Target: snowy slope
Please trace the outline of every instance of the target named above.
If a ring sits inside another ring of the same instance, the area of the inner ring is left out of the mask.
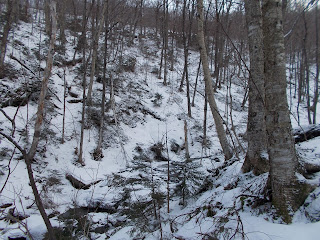
[[[76,163],[75,149],[79,146],[82,104],[67,101],[82,98],[80,64],[66,67],[54,65],[52,73],[43,139],[40,143],[33,167],[37,185],[52,223],[56,227],[63,227],[73,233],[73,239],[131,239],[135,238],[158,239],[298,239],[319,239],[318,233],[320,214],[320,188],[316,189],[297,213],[292,224],[284,225],[277,217],[269,202],[263,202],[263,189],[268,175],[256,177],[251,174],[242,174],[240,170],[244,159],[246,143],[242,137],[246,130],[246,107],[241,107],[246,84],[235,76],[231,80],[231,88],[224,86],[216,93],[218,105],[230,129],[232,119],[235,128],[231,139],[238,154],[226,165],[216,134],[213,120],[208,110],[208,148],[202,148],[203,128],[204,88],[201,76],[191,118],[187,117],[187,107],[186,90],[178,92],[183,69],[183,49],[177,49],[174,69],[168,72],[169,85],[165,86],[152,71],[159,66],[160,51],[156,42],[149,37],[135,40],[133,47],[124,47],[123,58],[132,57],[136,59],[135,71],[115,71],[116,61],[108,63],[108,74],[112,75],[115,85],[115,112],[109,107],[106,112],[103,149],[104,158],[100,161],[94,161],[92,154],[97,144],[98,128],[94,114],[91,120],[92,127],[85,129],[84,146],[84,167]],[[26,236],[26,228],[34,239],[42,239],[46,229],[34,202],[34,198],[30,187],[25,164],[18,151],[5,139],[1,137],[0,154],[1,173],[0,187],[4,186],[0,196],[0,238],[5,239],[14,236]],[[21,86],[30,85],[40,80],[38,70],[45,67],[46,38],[39,25],[24,23],[16,27],[7,51],[35,72],[33,73],[13,59],[6,58],[16,72],[14,78],[1,79],[1,88],[13,92]],[[2,109],[11,118],[15,118],[14,139],[28,149],[32,137],[37,101],[36,92],[26,106],[19,107],[7,106]],[[305,161],[319,163],[320,150],[319,137],[296,145],[300,156]],[[67,96],[65,136],[65,143],[61,144],[64,85],[64,72],[68,86],[78,97]],[[189,76],[193,93],[200,54],[191,50]],[[70,174],[87,184],[102,180],[85,190],[75,189],[66,178],[66,174]],[[102,84],[95,81],[93,112],[99,116],[99,106]],[[189,148],[191,163],[185,164],[184,119],[187,123]],[[0,130],[12,134],[12,123],[0,113]],[[167,176],[168,158],[170,165],[170,213],[167,213]],[[21,216],[21,221],[17,223],[6,222],[6,215],[13,207],[16,216]],[[73,37],[69,36],[65,57],[71,61],[73,54]],[[302,127],[307,124],[306,109],[301,105],[300,118]],[[309,180],[318,185],[320,175],[316,172]],[[293,126],[298,127],[297,117],[293,112],[292,119]],[[232,95],[232,113],[226,103]],[[185,199],[181,198],[182,193],[181,186],[184,186]],[[35,55],[44,55],[40,63]],[[107,103],[111,88],[107,87]],[[111,52],[110,59],[118,59]],[[6,99],[8,95],[3,94],[0,99]],[[291,109],[297,109],[294,101]],[[118,124],[113,120],[116,115]]]

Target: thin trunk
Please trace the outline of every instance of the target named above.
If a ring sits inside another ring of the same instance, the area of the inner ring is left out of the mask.
[[[316,75],[315,80],[314,95],[312,108],[313,112],[313,124],[317,124],[316,123],[317,105],[319,97],[319,53],[320,55],[319,48],[319,31],[318,12],[318,4],[316,4],[316,12],[315,16],[316,20]]]
[[[93,41],[93,45],[92,50],[93,48],[91,67],[90,76],[90,80],[88,88],[87,99],[88,103],[91,104],[93,81],[95,75],[96,65],[97,55],[98,51],[98,47],[100,32],[101,32],[104,21],[106,9],[107,9],[108,1],[108,0],[104,2],[103,8],[99,22],[95,33]],[[106,28],[108,27],[107,25]]]
[[[7,41],[9,34],[10,30],[11,30],[14,19],[16,12],[16,0],[14,0],[11,2],[8,0],[7,4],[6,15],[6,21],[4,26],[3,31],[2,37],[0,45],[0,75],[4,74],[3,73],[4,67],[4,63],[7,45]]]
[[[158,79],[161,79],[161,75],[163,66],[164,50],[164,44],[165,46],[164,42],[164,38],[163,37],[163,42],[161,52],[160,63],[159,68]]]
[[[168,161],[167,162],[167,213],[170,213],[170,159],[169,155],[168,140],[168,134],[167,136],[168,131],[166,131],[166,145],[167,157]]]
[[[168,4],[167,0],[163,0],[164,16],[164,30],[163,34],[164,40],[164,60],[164,79],[163,84],[166,85],[167,85],[167,81],[168,61],[167,57],[168,45]]]
[[[64,1],[60,1],[58,7],[58,22],[60,33],[60,37],[59,35],[61,46],[65,47],[66,39],[65,31],[66,15],[65,10],[66,12],[66,2],[63,0]]]
[[[29,152],[25,154],[25,158],[30,184],[32,188],[35,199],[36,204],[45,223],[48,231],[50,240],[55,240],[55,237],[52,226],[43,206],[40,195],[37,189],[35,181],[33,175],[31,163],[36,153],[37,148],[40,138],[41,128],[44,116],[44,109],[45,99],[47,92],[48,87],[48,83],[51,73],[53,62],[54,49],[54,45],[56,38],[56,27],[57,23],[56,16],[56,1],[51,1],[50,5],[52,22],[51,36],[46,66],[44,76],[42,83],[41,90],[38,103],[37,116],[34,129],[34,134],[32,143]]]
[[[307,22],[305,16],[305,12],[303,12],[303,19],[304,23],[305,33],[303,40],[303,45],[304,59],[301,60],[304,61],[305,69],[305,74],[306,80],[305,78],[306,86],[306,90],[307,106],[308,120],[309,124],[312,124],[310,106],[310,87],[309,66],[307,49],[306,45],[308,40],[308,29]]]
[[[63,77],[64,83],[64,89],[63,106],[63,118],[62,135],[61,141],[62,145],[64,143],[65,133],[65,120],[66,104],[66,97],[67,91],[66,74],[66,70],[64,67],[64,73]]]
[[[199,75],[201,64],[201,60],[199,60],[199,64],[198,66],[196,78],[194,90],[193,95],[192,102],[193,103],[191,104],[193,108],[195,105],[195,99],[197,88],[198,81]]]
[[[218,0],[215,0],[215,13],[216,11],[215,20],[216,20],[215,23],[216,23],[215,28],[215,58],[214,56],[215,62],[215,66],[214,75],[216,79],[214,88],[215,92],[218,86],[220,71],[220,60],[219,62],[220,56],[220,51],[221,53],[220,44],[220,37],[221,39],[220,32],[220,11],[218,8]]]
[[[217,105],[215,99],[214,94],[210,72],[208,63],[208,59],[205,45],[203,27],[203,0],[197,0],[198,17],[198,38],[200,49],[200,54],[203,68],[205,84],[205,90],[208,98],[208,102],[214,119],[217,133],[222,149],[226,159],[227,160],[232,159],[233,153],[227,139],[226,133],[223,125],[223,121],[219,113]]]
[[[86,73],[87,69],[86,52],[86,16],[87,4],[87,0],[84,1],[83,17],[82,42],[83,40],[82,53],[83,57],[82,61],[83,67],[83,74],[82,85],[83,89],[82,100],[82,111],[81,124],[80,141],[79,152],[78,161],[81,165],[85,165],[83,157],[83,148],[84,136],[85,116],[86,95]]]
[[[184,120],[184,136],[185,140],[184,138],[185,142],[184,144],[185,148],[185,155],[187,163],[189,161],[190,161],[189,147],[188,142],[188,131],[187,122],[188,121]]]
[[[50,11],[50,7],[49,2],[51,1],[45,1],[44,11],[45,15],[45,31],[48,36],[52,35],[51,34],[51,24]]]
[[[101,147],[102,149],[103,133],[104,123],[105,109],[105,105],[106,95],[105,97],[106,91],[106,77],[107,59],[108,47],[107,43],[108,37],[108,18],[107,16],[105,23],[105,30],[104,57],[103,80],[102,78],[103,84],[102,94],[101,107],[100,125],[99,128],[99,136],[98,143],[96,148],[96,152],[99,153],[99,158],[103,157]],[[108,0],[106,4],[107,6],[108,4]]]
[[[207,96],[205,93],[204,109],[204,113],[203,128],[203,139],[202,146],[206,148],[207,146],[207,111],[208,105]]]
[[[190,117],[191,119],[192,115],[191,110],[190,93],[190,86],[188,72],[187,65],[186,68],[186,79],[187,95],[186,93],[187,101],[188,113],[188,117]]]
[[[187,44],[186,31],[185,27],[186,21],[186,14],[187,4],[187,0],[184,0],[183,3],[182,20],[182,35],[184,54],[184,69],[180,84],[179,90],[180,92],[183,91],[182,87],[183,89],[184,80],[187,74],[188,62],[188,53]]]

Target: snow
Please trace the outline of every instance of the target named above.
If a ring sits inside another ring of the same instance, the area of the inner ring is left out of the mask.
[[[48,214],[59,212],[51,220],[52,224],[57,227],[66,224],[57,216],[72,208],[90,206],[100,203],[121,208],[120,202],[128,189],[131,201],[150,201],[152,196],[150,177],[152,175],[156,190],[166,194],[166,161],[150,160],[154,154],[150,149],[152,145],[160,143],[169,148],[168,153],[164,150],[162,154],[172,162],[184,162],[185,154],[184,145],[184,120],[187,120],[190,157],[194,164],[198,164],[202,177],[208,178],[213,185],[201,193],[191,192],[184,207],[175,192],[176,182],[169,183],[171,191],[170,214],[166,212],[166,202],[157,210],[162,220],[161,227],[163,236],[170,240],[177,236],[183,239],[202,239],[222,227],[225,231],[215,236],[221,239],[228,239],[236,232],[233,239],[242,239],[242,233],[238,228],[241,219],[245,240],[271,239],[310,240],[319,239],[320,187],[316,188],[296,214],[292,224],[286,225],[274,216],[274,210],[268,203],[254,208],[252,203],[256,200],[250,196],[262,197],[262,190],[267,178],[266,174],[256,177],[251,174],[242,174],[241,169],[245,154],[240,147],[236,157],[232,159],[233,163],[222,169],[215,176],[214,171],[224,164],[223,156],[216,134],[210,110],[208,110],[208,139],[211,144],[207,149],[201,146],[204,102],[203,96],[204,86],[200,76],[198,90],[192,110],[192,119],[186,116],[187,109],[186,90],[178,93],[183,67],[183,49],[177,49],[177,59],[174,70],[168,72],[169,86],[164,86],[161,79],[151,73],[152,67],[158,67],[160,51],[153,40],[147,38],[143,40],[144,49],[157,54],[149,56],[143,54],[141,44],[137,38],[133,47],[126,47],[122,56],[133,56],[137,58],[136,72],[123,72],[117,75],[119,87],[115,92],[116,114],[120,125],[105,123],[103,152],[104,158],[100,161],[95,161],[92,156],[97,143],[98,131],[96,127],[85,130],[84,141],[84,154],[85,168],[76,163],[75,148],[79,146],[82,104],[67,103],[66,110],[65,143],[61,144],[63,103],[63,68],[54,66],[49,88],[56,94],[49,100],[57,107],[47,113],[47,121],[44,128],[47,133],[47,141],[40,142],[33,166],[35,177]],[[4,185],[10,165],[11,172],[0,198],[0,204],[13,203],[11,207],[0,210],[0,238],[6,239],[10,236],[23,236],[27,226],[35,240],[43,238],[46,228],[34,202],[34,198],[30,187],[25,164],[21,159],[21,154],[16,150],[9,166],[9,160],[13,151],[11,143],[2,138],[0,148],[2,152],[0,158],[1,169],[4,173],[0,178],[0,187]],[[129,216],[105,212],[90,212],[89,217],[92,222],[92,227],[103,226],[110,228],[105,234],[92,233],[92,239],[133,239],[135,234],[139,233],[138,226],[143,220],[129,221]],[[245,83],[233,76],[231,89],[224,86],[215,94],[222,115],[231,130],[230,106],[226,107],[226,96],[230,91],[233,102],[232,117],[235,128],[242,145],[246,148],[246,143],[239,135],[245,133],[247,113],[241,107]],[[33,126],[37,104],[31,101],[27,105],[20,107],[7,107],[3,109],[10,118],[15,117],[16,128],[14,138],[18,143],[28,149],[33,132]],[[40,30],[40,26],[23,23],[15,30],[14,37],[24,44],[28,49],[38,49],[38,44],[43,42],[46,38]],[[319,163],[320,147],[320,137],[296,145],[298,153],[305,162]],[[23,54],[21,49],[13,47],[12,37],[7,51],[20,59],[29,66],[45,66],[45,62]],[[66,68],[66,80],[69,87],[81,97],[82,91],[76,66]],[[200,54],[191,50],[189,72],[192,93]],[[87,184],[103,180],[86,190],[74,189],[65,177],[67,173]],[[15,207],[15,212],[27,217],[22,224],[11,224],[4,220],[8,209]],[[308,125],[305,105],[301,103],[299,121],[296,113],[292,113],[292,125],[295,127]],[[136,147],[141,148],[150,161],[140,170],[133,160],[139,156]],[[11,122],[0,113],[0,130],[10,134],[12,129]],[[13,81],[7,80],[2,81],[9,89],[13,89],[26,81],[26,76]],[[142,234],[148,239],[160,239],[161,232],[156,226],[154,231]],[[27,76],[31,74],[8,56],[5,60]],[[101,96],[101,83],[95,83],[93,87],[93,96],[96,101]],[[74,53],[70,38],[66,55],[70,61]],[[128,109],[129,105],[142,107],[161,119],[140,110]],[[153,101],[157,92],[162,96],[162,103],[156,107]],[[170,144],[174,141],[182,148],[176,152],[170,151]],[[318,186],[320,175],[314,174],[312,182]],[[294,98],[290,109],[297,109],[297,104]],[[113,112],[111,108],[105,114],[113,119]],[[115,225],[123,220],[128,220],[128,225]],[[117,177],[133,182],[116,182]],[[138,215],[143,216],[147,210],[143,209]],[[138,178],[148,180],[133,183]],[[157,224],[150,221],[150,228]],[[318,119],[320,119],[320,110],[318,105]],[[109,87],[106,93],[109,99]],[[66,101],[73,98],[68,95]],[[175,231],[171,233],[171,226]],[[250,197],[241,197],[242,194]]]

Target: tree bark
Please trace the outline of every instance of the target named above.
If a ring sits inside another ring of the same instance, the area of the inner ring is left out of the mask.
[[[35,155],[36,151],[40,138],[41,128],[44,116],[44,109],[45,99],[47,92],[48,87],[48,83],[51,73],[53,62],[54,48],[56,37],[56,27],[57,23],[56,16],[56,1],[51,1],[50,5],[50,9],[52,22],[51,27],[52,25],[50,43],[47,60],[47,63],[42,84],[38,105],[37,116],[34,129],[34,134],[32,143],[29,152],[24,155],[27,167],[28,175],[35,199],[36,204],[45,223],[47,228],[50,240],[55,240],[54,232],[52,226],[46,213],[40,197],[40,195],[37,189],[33,174],[31,163]]]
[[[284,38],[282,24],[282,12],[280,0],[264,0],[262,9],[263,21],[265,72],[266,114],[266,126],[268,142],[268,150],[270,161],[270,180],[272,191],[272,201],[278,212],[286,223],[290,223],[294,213],[304,201],[308,193],[308,189],[307,185],[298,181],[297,176],[298,164],[291,128],[290,114],[288,108],[286,89],[286,75],[284,45]]]
[[[105,20],[105,33],[104,52],[104,60],[103,77],[102,81],[103,85],[102,95],[101,106],[101,114],[100,119],[99,134],[98,143],[96,149],[96,153],[98,153],[98,159],[100,159],[103,157],[102,150],[103,133],[104,123],[105,110],[106,88],[106,81],[107,55],[108,47],[107,43],[108,37],[108,21],[109,23],[108,16],[107,17]],[[106,6],[107,9],[108,1],[108,0],[107,1],[105,6]]]
[[[86,31],[87,29],[86,24],[87,26],[86,18],[87,4],[87,0],[84,1],[83,18],[83,23],[82,36],[83,44],[82,48],[83,56],[82,63],[83,61],[83,68],[84,68],[82,84],[83,86],[83,93],[82,112],[81,124],[80,141],[79,152],[78,161],[83,167],[85,164],[83,157],[83,146],[84,136],[85,116],[86,94],[86,77],[87,65],[88,61],[86,59]]]
[[[204,17],[203,12],[203,0],[198,0],[197,3],[198,17],[197,15],[198,21],[198,39],[200,50],[200,55],[204,74],[205,88],[206,93],[208,100],[209,105],[215,122],[216,129],[220,144],[222,148],[226,160],[232,159],[233,153],[227,139],[226,132],[223,125],[223,121],[219,113],[217,105],[215,100],[210,72],[208,63],[208,59],[205,45],[203,27],[203,21]]]
[[[45,1],[44,5],[45,21],[45,31],[48,36],[52,35],[51,34],[51,28],[52,28],[51,24],[50,9],[49,1],[47,1],[49,0]]]
[[[164,60],[164,77],[163,84],[166,85],[167,85],[167,81],[168,63],[168,59],[167,55],[168,47],[168,15],[169,17],[168,10],[168,2],[167,0],[163,0],[164,16],[164,29],[163,34],[164,40],[164,50],[163,54]]]
[[[93,81],[95,73],[96,64],[98,49],[99,38],[102,27],[104,23],[105,13],[107,8],[108,2],[108,0],[104,2],[103,8],[99,22],[94,36],[92,49],[93,49],[91,66],[90,79],[89,85],[88,87],[87,100],[90,105],[91,103],[92,89],[93,85]],[[107,25],[106,28],[108,27]]]
[[[11,30],[15,15],[16,11],[16,4],[17,6],[16,0],[11,1],[9,0],[7,1],[6,18],[5,25],[4,25],[2,37],[0,47],[0,75],[4,74],[3,73],[4,63],[7,45],[7,41],[9,34],[10,30]]]
[[[258,175],[269,171],[269,162],[267,156],[267,145],[265,121],[264,102],[265,95],[264,86],[264,64],[263,43],[262,20],[262,15],[260,2],[258,1],[245,0],[245,11],[248,30],[248,37],[250,60],[249,89],[249,98],[248,121],[247,127],[248,147],[244,164],[242,168],[243,172],[248,172],[252,170],[255,175]]]
[[[320,55],[319,48],[319,29],[318,10],[318,4],[316,4],[316,12],[315,16],[316,20],[315,19],[316,25],[316,73],[315,80],[314,95],[312,108],[313,112],[313,124],[317,124],[316,123],[317,105],[319,97],[319,53]]]

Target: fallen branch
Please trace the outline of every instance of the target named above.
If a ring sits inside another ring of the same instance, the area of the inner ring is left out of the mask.
[[[16,61],[25,68],[29,71],[34,75],[36,75],[31,69],[18,59],[11,54],[9,57],[14,60]]]
[[[87,190],[88,189],[93,185],[94,185],[102,181],[103,180],[98,180],[93,182],[89,184],[86,184],[81,181],[77,179],[73,176],[70,174],[66,174],[66,179],[69,180],[69,181],[74,188],[79,189]]]
[[[311,125],[304,128],[298,129],[293,130],[294,140],[295,138],[295,143],[298,143],[306,141],[314,138],[320,136],[320,125]]]

